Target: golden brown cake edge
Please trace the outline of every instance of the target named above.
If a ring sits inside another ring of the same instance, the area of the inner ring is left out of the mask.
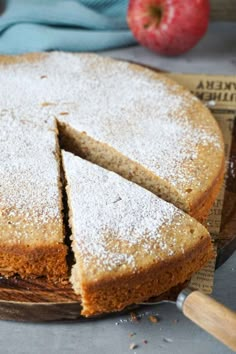
[[[94,284],[81,284],[81,293],[83,301],[83,308],[82,315],[87,317],[104,313],[119,311],[132,304],[139,303],[161,294],[180,283],[182,283],[188,279],[203,266],[213,257],[213,249],[209,235],[203,235],[200,243],[191,249],[185,252],[184,256],[178,257],[174,257],[168,261],[153,265],[144,271],[133,274],[128,274],[117,279],[105,279]],[[178,277],[175,277],[176,271],[178,267]],[[160,270],[161,277],[156,276]],[[163,273],[163,267],[165,267],[165,272]]]
[[[197,200],[195,201],[194,205],[191,205],[189,215],[190,215],[200,222],[204,222],[206,220],[213,205],[216,200],[219,193],[223,184],[225,172],[225,159],[223,159],[221,168],[220,168],[218,176],[217,176],[213,182],[211,187]]]
[[[21,278],[26,279],[41,277],[45,277],[54,282],[59,282],[68,278],[68,273],[67,266],[65,261],[67,253],[66,247],[62,244],[58,244],[44,247],[43,245],[39,246],[29,247],[25,245],[20,245],[16,247],[13,247],[9,245],[2,245],[0,249],[0,262],[1,266],[0,270],[1,274],[7,278],[17,274],[21,276]]]

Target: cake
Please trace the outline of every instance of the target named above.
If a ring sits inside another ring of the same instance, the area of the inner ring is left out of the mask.
[[[222,184],[224,171],[224,152],[222,135],[216,122],[208,110],[192,95],[178,84],[162,75],[136,65],[91,54],[74,54],[54,52],[12,56],[0,56],[0,123],[1,129],[0,154],[0,228],[0,274],[6,276],[18,274],[23,278],[44,277],[58,282],[68,276],[66,257],[67,251],[63,214],[62,193],[61,174],[68,174],[61,166],[61,148],[89,161],[76,160],[79,165],[92,166],[97,173],[106,173],[109,178],[122,181],[128,188],[135,189],[174,209],[181,219],[191,220],[199,231],[196,238],[188,233],[189,243],[183,253],[172,256],[176,267],[181,268],[181,261],[185,266],[177,281],[189,275],[210,258],[209,236],[203,228],[180,210],[200,221],[205,220]],[[111,311],[123,307],[129,301],[126,295]],[[77,260],[71,279],[76,279],[79,273]],[[84,314],[95,313],[95,309],[90,311],[85,302]],[[130,301],[139,301],[138,296],[130,295]],[[138,276],[135,272],[135,286],[138,290]],[[140,298],[146,298],[150,294],[140,292]],[[159,284],[155,289],[159,292],[165,288]],[[77,294],[79,281],[73,281]],[[176,223],[176,228],[180,231],[181,226]],[[177,221],[174,217],[171,226]],[[166,256],[168,267],[170,259]],[[75,196],[71,195],[71,204]],[[193,246],[193,255],[189,250]],[[70,224],[74,225],[73,216]],[[166,287],[171,283],[168,279]],[[203,240],[199,239],[202,232]]]
[[[185,281],[195,272],[201,268],[212,255],[211,239],[207,230],[199,223],[188,215],[141,187],[113,173],[67,152],[63,152],[63,162],[67,184],[70,224],[72,231],[72,246],[76,261],[73,267],[71,280],[75,292],[81,295],[84,316],[90,316],[96,314],[120,310],[133,303],[139,303],[155,295],[159,295],[174,286]]]
[[[8,277],[17,273],[23,278],[44,276],[56,282],[66,278],[67,274],[66,254],[67,250],[64,244],[64,230],[62,214],[62,204],[60,184],[60,174],[58,162],[59,149],[57,139],[56,126],[51,130],[22,119],[17,119],[9,114],[5,115],[2,109],[0,123],[1,136],[0,143],[0,228],[0,274]]]

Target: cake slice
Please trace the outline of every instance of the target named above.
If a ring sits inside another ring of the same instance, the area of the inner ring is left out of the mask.
[[[202,267],[212,257],[212,248],[211,241],[208,231],[198,222],[171,204],[160,199],[152,193],[112,172],[106,170],[71,154],[63,151],[62,156],[67,185],[66,189],[68,197],[69,213],[69,221],[72,231],[72,247],[75,257],[75,264],[72,270],[71,282],[76,293],[82,296],[83,315],[88,316],[106,312],[118,311],[131,304],[140,302],[164,292],[179,283],[183,282]]]
[[[4,116],[3,109],[0,120],[1,137],[0,142],[0,268],[0,274],[7,277],[17,274],[24,278],[45,277],[54,281],[59,281],[67,277],[67,270],[66,259],[67,249],[64,243],[64,232],[62,212],[62,201],[60,181],[59,158],[59,148],[57,140],[57,132],[55,124],[49,129],[47,125],[40,124],[16,117],[8,111]]]

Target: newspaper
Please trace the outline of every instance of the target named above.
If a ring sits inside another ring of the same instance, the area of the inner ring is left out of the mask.
[[[232,77],[230,76],[187,74],[166,73],[166,75],[172,78],[190,90],[195,95],[211,110],[219,125],[223,134],[225,145],[226,164],[229,159],[234,121],[236,114],[236,76]],[[215,251],[215,259],[211,260],[206,266],[193,276],[190,282],[190,287],[194,288],[209,294],[213,291],[216,255]],[[214,241],[220,238],[220,231],[221,219],[224,197],[225,185],[226,177],[222,187],[222,188],[211,210],[206,226],[211,234]]]
[[[236,21],[236,13],[235,8],[236,10],[235,1],[236,0],[212,0],[210,1],[211,5],[211,12],[210,14],[211,20],[216,21]]]

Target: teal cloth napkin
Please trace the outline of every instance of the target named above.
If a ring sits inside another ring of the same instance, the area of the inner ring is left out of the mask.
[[[0,53],[11,54],[16,54],[28,52],[56,50],[73,51],[96,51],[131,45],[137,43],[128,28],[126,20],[126,16],[128,0],[15,0],[8,0],[3,3],[5,3],[5,8],[0,17]]]

